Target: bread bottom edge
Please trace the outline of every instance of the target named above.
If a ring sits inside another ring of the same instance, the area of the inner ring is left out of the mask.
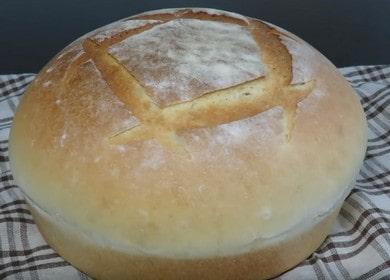
[[[305,259],[317,249],[326,237],[341,207],[337,207],[319,222],[308,230],[290,238],[247,253],[227,256],[218,256],[211,258],[181,259],[166,258],[153,256],[135,256],[93,243],[85,237],[58,224],[50,218],[41,213],[30,204],[32,215],[46,241],[57,253],[74,266],[93,278],[100,280],[143,279],[141,280],[167,279],[171,280],[182,279],[190,280],[195,279],[233,279],[257,279],[268,279],[276,276],[295,266]]]

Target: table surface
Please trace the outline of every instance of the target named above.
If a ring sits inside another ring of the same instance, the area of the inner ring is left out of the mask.
[[[386,64],[390,64],[390,24],[389,20],[390,10],[390,0],[351,0],[347,1],[331,0],[278,0],[228,1],[224,0],[212,1],[185,1],[171,0],[149,1],[108,0],[80,1],[71,0],[63,1],[39,0],[41,1],[13,0],[1,0],[0,5],[0,73],[14,73],[37,72],[52,57],[64,47],[78,37],[98,27],[133,14],[148,10],[170,7],[208,7],[227,10],[262,19],[280,26],[294,33],[313,45],[332,61],[336,66]]]

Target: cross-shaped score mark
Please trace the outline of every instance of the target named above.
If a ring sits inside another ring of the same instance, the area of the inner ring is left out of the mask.
[[[86,39],[83,43],[84,51],[91,57],[102,76],[114,93],[140,121],[139,125],[127,130],[115,133],[109,139],[112,144],[122,144],[153,139],[166,146],[174,148],[181,145],[178,133],[186,130],[200,128],[211,127],[254,116],[276,106],[282,106],[285,120],[285,133],[287,140],[293,128],[298,102],[306,98],[313,89],[315,82],[311,81],[303,84],[291,85],[292,75],[292,59],[286,48],[281,42],[275,30],[263,23],[252,19],[248,28],[251,32],[261,51],[261,57],[267,68],[266,77],[262,77],[226,88],[207,93],[193,100],[160,108],[151,98],[147,91],[121,63],[107,53],[108,44],[99,44],[90,39]]]

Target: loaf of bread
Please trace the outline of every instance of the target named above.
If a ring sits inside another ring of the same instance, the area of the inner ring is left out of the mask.
[[[18,108],[10,136],[10,155],[13,174],[31,208],[35,220],[47,242],[67,261],[92,277],[99,279],[265,279],[281,274],[306,258],[324,241],[360,167],[366,150],[366,121],[359,101],[349,85],[330,62],[310,45],[283,29],[259,20],[224,11],[205,9],[169,9],[148,12],[118,21],[87,34],[66,47],[45,66],[28,89]]]

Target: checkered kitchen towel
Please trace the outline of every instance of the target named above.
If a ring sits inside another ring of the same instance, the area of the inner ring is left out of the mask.
[[[390,66],[361,66],[340,69],[359,95],[368,120],[369,130],[368,148],[365,161],[354,189],[346,200],[331,234],[317,251],[295,268],[280,276],[278,280],[333,279],[390,279]],[[34,78],[35,74],[22,74],[18,75],[0,75],[0,252],[0,279],[31,279],[35,280],[48,279],[90,279],[61,259],[45,242],[37,229],[19,189],[14,183],[9,167],[8,156],[8,135],[16,106],[26,87]]]

